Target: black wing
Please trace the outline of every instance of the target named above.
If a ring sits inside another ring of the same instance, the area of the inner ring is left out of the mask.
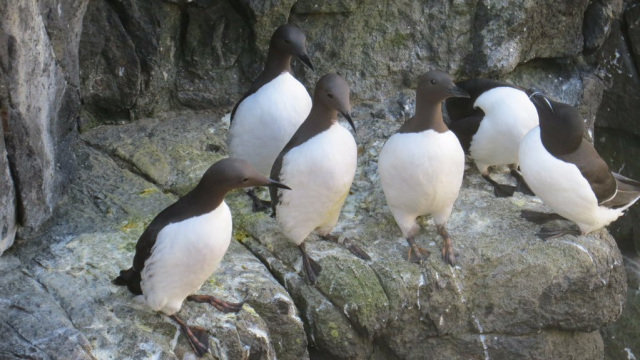
[[[454,133],[459,140],[464,151],[468,154],[471,142],[479,127],[481,122],[484,117],[483,113],[480,115],[476,115],[461,119],[453,122],[448,126],[450,130]]]
[[[132,293],[138,295],[143,294],[140,286],[141,276],[141,272],[147,259],[151,256],[152,250],[156,242],[158,233],[167,225],[173,222],[178,222],[190,217],[204,213],[200,208],[192,206],[188,207],[184,206],[187,202],[183,199],[190,197],[192,193],[188,194],[160,212],[152,221],[138,239],[132,267],[126,270],[122,270],[119,275],[111,283],[121,286],[127,286]]]
[[[578,168],[583,176],[587,179],[597,199],[599,204],[609,201],[616,195],[617,187],[617,183],[607,164],[599,155],[593,145],[583,139],[577,150],[566,155],[556,156],[561,160],[575,164]]]

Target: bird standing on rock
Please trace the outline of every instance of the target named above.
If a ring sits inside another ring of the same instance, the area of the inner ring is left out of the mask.
[[[357,146],[351,133],[337,122],[338,112],[345,117],[355,132],[355,127],[350,116],[349,87],[344,79],[336,74],[327,74],[318,81],[315,89],[312,108],[308,116],[278,156],[271,171],[271,178],[288,183],[295,191],[285,192],[270,188],[273,211],[284,235],[299,247],[302,254],[304,268],[310,283],[315,283],[321,268],[305,251],[304,241],[313,230],[318,229],[319,235],[328,240],[337,242],[338,238],[329,234],[336,224],[355,175],[357,160]],[[361,258],[368,260],[369,256],[350,240],[345,238],[344,244],[350,251]]]
[[[640,198],[640,182],[633,180],[612,172],[591,144],[583,138],[584,127],[582,117],[577,109],[569,105],[551,100],[538,92],[533,92],[531,98],[537,109],[540,120],[540,126],[533,129],[525,136],[520,147],[519,154],[523,176],[535,194],[557,213],[548,214],[525,210],[521,213],[523,218],[540,224],[552,220],[567,219],[576,223],[580,229],[555,229],[543,228],[538,235],[544,239],[565,235],[583,235],[602,228],[617,219],[623,212]]]
[[[499,197],[512,196],[517,187],[498,183],[489,176],[489,167],[496,165],[511,165],[511,174],[518,182],[518,187],[526,194],[533,195],[524,182],[521,175],[517,170],[518,162],[518,151],[521,140],[531,129],[538,125],[538,113],[525,92],[511,85],[493,80],[481,78],[477,78],[458,83],[456,84],[470,94],[470,98],[453,98],[446,101],[445,107],[450,119],[449,129],[459,138],[464,150],[470,154],[483,177],[493,186],[495,195]]]
[[[223,312],[238,312],[243,304],[229,303],[207,295],[193,295],[218,267],[230,243],[232,232],[232,220],[230,211],[224,200],[225,193],[234,189],[260,185],[268,185],[288,189],[286,185],[270,179],[259,173],[246,160],[227,158],[216,163],[207,170],[199,183],[194,189],[158,214],[145,230],[138,240],[132,268],[121,271],[119,276],[113,280],[114,285],[127,286],[130,292],[139,296],[152,309],[168,315],[180,325],[195,352],[200,356],[208,351],[208,334],[202,327],[189,326],[176,315],[185,299],[198,302],[207,302]]]
[[[245,159],[262,174],[268,175],[276,158],[309,113],[312,103],[311,99],[305,87],[291,74],[291,57],[297,57],[313,70],[306,48],[306,39],[304,34],[297,26],[286,24],[279,26],[272,36],[264,69],[254,81],[250,88],[235,106],[231,115],[231,122],[228,139],[230,157]],[[252,189],[246,193],[253,199],[254,211],[267,209],[268,205],[257,197]]]
[[[439,234],[443,239],[442,255],[445,261],[451,265],[455,265],[456,261],[452,241],[445,227],[459,193],[463,178],[465,155],[458,139],[444,124],[442,112],[442,102],[449,97],[469,97],[464,90],[456,86],[449,75],[441,71],[431,71],[420,77],[417,90],[415,115],[404,123],[398,131],[387,140],[379,156],[378,169],[385,197],[396,221],[410,246],[408,257],[411,262],[422,262],[428,255],[427,251],[417,246],[414,240],[419,228],[415,218],[428,214],[432,215]]]

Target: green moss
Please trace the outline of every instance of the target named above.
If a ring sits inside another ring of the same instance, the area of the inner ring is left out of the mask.
[[[339,333],[338,331],[334,329],[333,331],[332,329],[330,333],[332,337],[337,338],[339,337]]]

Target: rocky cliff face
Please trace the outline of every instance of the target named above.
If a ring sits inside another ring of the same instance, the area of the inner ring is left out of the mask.
[[[0,217],[2,232],[0,239],[0,253],[10,246],[18,223],[27,234],[36,229],[51,215],[53,208],[61,198],[66,183],[71,179],[75,162],[72,154],[71,145],[76,135],[76,124],[80,103],[77,55],[84,13],[88,0],[72,1],[41,1],[7,2],[0,5],[0,13],[2,17],[2,32],[0,36],[0,113],[4,135],[0,152],[0,171],[3,190],[0,194]]]
[[[638,80],[638,1],[573,0],[560,3],[548,0],[500,1],[409,1],[393,3],[342,0],[321,3],[307,0],[237,1],[209,0],[148,2],[137,0],[31,0],[0,5],[1,25],[0,46],[0,253],[12,243],[17,228],[23,241],[0,260],[0,327],[4,336],[0,354],[8,357],[71,358],[184,358],[191,351],[173,324],[135,304],[127,293],[110,285],[109,280],[130,263],[136,238],[153,215],[194,185],[206,167],[226,154],[224,116],[261,69],[269,39],[275,26],[288,21],[304,29],[315,73],[294,62],[294,73],[311,89],[319,77],[332,70],[341,73],[351,85],[360,153],[358,173],[337,230],[359,241],[374,256],[372,262],[362,262],[334,245],[313,239],[308,248],[326,269],[315,288],[304,283],[296,250],[281,237],[272,219],[263,214],[251,214],[242,194],[231,196],[236,238],[219,271],[202,290],[247,304],[238,315],[224,315],[200,305],[186,305],[184,317],[210,330],[215,358],[376,358],[531,358],[601,359],[606,352],[598,329],[606,327],[607,357],[640,354],[636,336],[620,336],[632,330],[626,322],[611,325],[623,310],[630,316],[637,313],[637,281],[627,295],[623,259],[611,237],[604,231],[588,237],[569,237],[542,243],[534,237],[537,227],[522,222],[517,215],[522,208],[544,209],[534,197],[495,199],[471,166],[449,225],[460,256],[460,267],[450,268],[433,255],[423,267],[404,262],[405,245],[384,201],[376,176],[376,156],[385,139],[413,112],[415,78],[435,67],[449,72],[457,79],[486,76],[547,90],[553,98],[579,106],[589,130],[585,134],[610,151],[616,169],[630,172],[638,131],[633,122]],[[437,237],[428,220],[418,242],[438,254]],[[631,253],[638,234],[632,219],[627,241],[620,246]],[[633,255],[624,260],[630,279],[635,279]],[[607,126],[617,137],[611,138],[597,126]],[[62,202],[51,219],[43,225],[61,198]],[[631,134],[621,142],[618,130]]]

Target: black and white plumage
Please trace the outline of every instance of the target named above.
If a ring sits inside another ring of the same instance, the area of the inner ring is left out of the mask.
[[[345,80],[337,74],[327,74],[318,81],[315,89],[312,108],[309,115],[278,156],[271,170],[271,177],[279,181],[287,182],[294,190],[290,192],[284,192],[274,188],[270,189],[273,210],[282,232],[290,240],[297,245],[302,253],[304,267],[310,282],[315,283],[321,267],[310,258],[304,249],[304,241],[312,231],[317,230],[320,236],[330,240],[338,240],[329,235],[336,224],[355,175],[357,160],[357,147],[354,139],[350,132],[337,122],[338,113],[342,113],[355,131],[350,115],[349,88]],[[345,241],[345,245],[354,253],[364,259],[368,259],[368,255],[352,243]]]
[[[456,263],[452,242],[445,227],[458,195],[463,179],[465,156],[459,141],[444,123],[441,109],[442,103],[446,98],[457,96],[465,97],[469,94],[455,85],[449,75],[440,71],[431,71],[420,77],[416,97],[416,114],[404,123],[397,133],[391,136],[385,144],[379,156],[378,169],[384,193],[390,209],[404,236],[410,245],[409,261],[421,262],[428,253],[416,245],[414,239],[419,229],[416,218],[423,215],[431,214],[443,241],[442,255],[446,262],[452,265]]]
[[[158,214],[145,230],[138,240],[132,267],[122,271],[112,282],[117,285],[125,286],[152,309],[170,316],[180,324],[197,354],[201,356],[208,350],[208,337],[203,328],[189,327],[175,315],[180,309],[185,299],[208,303],[223,311],[239,311],[241,304],[228,303],[206,295],[193,295],[210,275],[217,269],[230,243],[232,232],[232,220],[230,211],[223,198],[227,192],[234,189],[260,185],[271,185],[288,188],[283,184],[269,179],[258,172],[246,160],[227,158],[215,163],[206,171],[198,185],[191,191]]]
[[[538,93],[534,93],[531,97],[539,113],[540,125],[529,132],[522,141],[519,152],[521,170],[525,179],[535,194],[557,214],[576,223],[581,231],[543,229],[540,234],[543,239],[567,234],[586,234],[604,227],[618,218],[623,212],[640,198],[640,183],[610,171],[608,166],[591,144],[583,138],[584,122],[578,110],[567,104],[553,101]],[[543,217],[532,212],[524,211],[523,217],[543,223]],[[557,215],[548,218],[555,219]]]
[[[512,85],[505,83],[483,78],[477,78],[461,82],[456,84],[470,94],[470,98],[453,98],[446,101],[446,108],[450,121],[449,127],[460,140],[464,150],[469,153],[482,175],[494,188],[495,195],[500,197],[512,195],[516,187],[496,183],[489,175],[489,167],[497,165],[510,165],[512,175],[518,180],[524,191],[529,190],[521,182],[520,174],[516,171],[518,164],[518,151],[521,140],[531,129],[538,125],[538,116],[535,108],[524,91]]]
[[[313,69],[306,50],[306,39],[304,34],[297,26],[286,24],[279,27],[272,35],[265,67],[242,98],[235,106],[231,115],[231,123],[228,137],[229,153],[231,157],[241,158],[246,160],[261,173],[268,175],[277,156],[307,116],[311,108],[312,102],[307,90],[292,74],[290,63],[293,56],[299,58],[308,66]],[[255,209],[261,208],[256,196],[249,192],[254,201]]]

